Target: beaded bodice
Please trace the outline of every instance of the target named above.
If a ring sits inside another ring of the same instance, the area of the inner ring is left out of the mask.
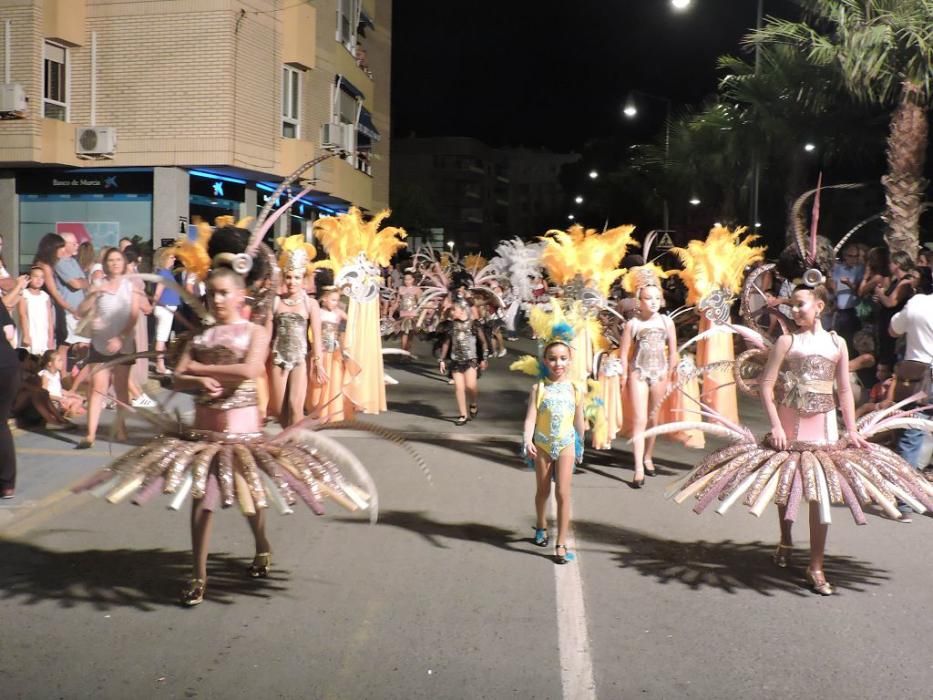
[[[474,330],[474,322],[471,320],[455,320],[451,322],[451,336],[450,359],[455,362],[463,362],[478,359],[477,350],[477,339]]]

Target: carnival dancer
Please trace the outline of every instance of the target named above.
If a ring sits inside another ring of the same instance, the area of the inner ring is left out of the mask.
[[[472,307],[465,298],[457,298],[449,309],[450,318],[441,342],[439,367],[441,374],[447,374],[454,383],[456,400],[459,412],[455,425],[461,426],[478,415],[478,390],[477,381],[480,373],[486,369],[489,346],[481,323],[473,318]]]
[[[823,571],[824,551],[832,504],[845,504],[858,525],[866,522],[862,507],[876,503],[893,519],[902,518],[895,499],[901,499],[919,513],[933,508],[933,488],[894,452],[866,440],[884,431],[908,427],[933,430],[933,422],[900,410],[907,401],[856,421],[849,376],[847,347],[841,338],[824,330],[819,319],[830,297],[823,284],[824,274],[815,268],[804,273],[805,284],[797,287],[791,297],[791,308],[797,331],[780,336],[773,348],[750,327],[734,327],[757,347],[743,353],[737,360],[733,375],[743,391],[759,391],[771,425],[771,431],[758,443],[749,430],[706,408],[706,413],[715,417],[719,424],[691,422],[688,426],[733,439],[735,443],[710,454],[670,493],[678,503],[695,495],[697,514],[719,499],[718,513],[723,514],[740,498],[756,517],[773,500],[778,507],[782,537],[772,559],[780,567],[790,566],[792,550],[791,529],[802,501],[809,501],[810,555],[806,576],[811,589],[824,596],[834,592]],[[684,427],[673,423],[646,431],[646,436]],[[836,420],[837,405],[841,410],[846,432],[840,436]],[[834,379],[838,401],[833,396]]]
[[[311,345],[311,370],[319,374],[323,371],[319,346],[320,330],[320,314],[317,302],[308,296],[304,287],[315,252],[313,246],[306,243],[303,234],[277,240],[282,250],[279,264],[284,273],[285,293],[276,297],[273,303],[272,324],[273,329],[270,377],[271,399],[270,412],[277,417],[283,428],[303,419],[309,383],[307,355]]]
[[[397,301],[399,321],[398,327],[401,334],[401,349],[407,352],[411,350],[411,334],[416,331],[417,307],[421,297],[421,289],[415,283],[415,278],[413,272],[407,271],[402,276],[402,284],[397,291]]]
[[[584,389],[572,380],[570,372],[574,330],[558,309],[552,316],[535,310],[530,320],[536,335],[543,340],[542,360],[527,356],[513,363],[510,367],[540,377],[530,392],[523,431],[522,444],[524,454],[533,461],[536,479],[535,506],[536,518],[534,543],[545,548],[549,543],[546,516],[547,503],[550,497],[552,480],[556,482],[557,530],[555,561],[561,565],[575,560],[575,554],[567,549],[566,542],[570,527],[571,507],[571,482],[574,466],[582,461],[585,425],[584,408]]]
[[[345,387],[352,382],[360,367],[352,360],[343,348],[341,340],[341,327],[346,324],[347,315],[340,306],[340,291],[329,282],[319,285],[319,302],[321,306],[321,326],[319,335],[321,350],[321,365],[325,379],[321,382],[315,381],[311,388],[311,396],[313,405],[312,416],[324,422],[351,420],[355,417],[355,408],[351,399],[344,392]],[[326,270],[320,274],[327,274]]]
[[[634,273],[637,279],[636,296],[639,302],[638,315],[625,323],[620,350],[620,361],[622,365],[621,386],[627,393],[632,419],[633,439],[634,475],[631,483],[634,488],[641,488],[646,476],[656,476],[653,461],[654,438],[643,439],[642,434],[648,425],[653,425],[670,380],[676,377],[678,356],[674,324],[670,317],[659,313],[664,299],[658,280],[648,268],[641,268]]]
[[[270,348],[264,306],[271,303],[267,290],[276,289],[274,257],[260,240],[275,218],[252,233],[232,225],[218,229],[207,243],[207,250],[186,261],[179,250],[188,270],[209,270],[208,287],[209,316],[193,298],[186,299],[204,320],[217,322],[196,333],[187,344],[176,367],[175,387],[194,393],[196,404],[194,426],[182,426],[166,415],[139,411],[164,428],[162,436],[131,451],[75,489],[95,489],[115,504],[136,491],[135,502],[142,504],[159,492],[173,495],[172,507],[178,509],[189,494],[193,499],[191,524],[193,557],[192,576],[181,593],[182,605],[199,605],[206,593],[208,548],[214,509],[238,504],[248,519],[255,541],[255,556],[248,570],[249,577],[267,577],[271,563],[271,547],[265,532],[265,510],[272,504],[286,514],[300,498],[316,513],[322,513],[322,498],[330,498],[350,509],[376,509],[376,491],[367,472],[352,454],[333,440],[297,424],[270,439],[262,433],[255,381],[262,371]],[[256,306],[246,320],[247,285]],[[145,281],[159,277],[140,275]],[[340,470],[352,471],[352,479]]]
[[[319,219],[315,224],[315,234],[331,259],[320,262],[317,267],[327,267],[335,271],[335,283],[338,288],[346,288],[349,299],[345,340],[347,350],[360,366],[359,375],[343,389],[362,412],[373,414],[386,410],[385,375],[383,367],[379,299],[381,276],[379,266],[388,266],[394,254],[406,245],[403,240],[407,235],[403,229],[395,227],[379,228],[390,212],[386,209],[364,223],[360,209],[352,206],[348,213]]]

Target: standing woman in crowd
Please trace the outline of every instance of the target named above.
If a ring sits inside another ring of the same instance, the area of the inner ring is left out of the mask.
[[[156,352],[155,369],[156,374],[165,376],[172,373],[166,368],[164,353],[171,334],[175,312],[181,301],[179,293],[170,285],[174,280],[173,270],[176,258],[172,247],[162,247],[155,253],[155,265],[158,275],[170,284],[157,284],[153,294],[152,301],[154,305],[155,325],[155,343],[154,348]]]
[[[115,440],[126,440],[124,408],[129,402],[129,364],[119,364],[104,369],[101,365],[135,352],[134,331],[139,312],[139,295],[135,293],[132,283],[125,277],[126,261],[123,253],[115,248],[107,248],[103,254],[104,278],[99,286],[94,288],[82,304],[80,312],[92,314],[90,364],[92,375],[88,399],[88,436],[77,445],[78,449],[87,449],[94,445],[104,398],[107,393],[112,374],[116,396],[119,402],[115,427]]]
[[[879,341],[877,346],[879,363],[893,367],[896,361],[896,340],[888,331],[891,318],[905,306],[913,291],[909,274],[915,267],[909,254],[904,251],[896,251],[891,254],[889,266],[890,276],[887,286],[883,289],[877,286],[874,297],[880,306],[879,311],[877,328]]]
[[[146,292],[144,283],[136,279],[133,283],[134,293],[137,297],[139,312],[134,330],[134,345],[138,353],[147,352],[149,348],[148,323],[147,317],[152,313],[153,307]],[[157,403],[145,393],[145,386],[148,380],[149,368],[148,357],[139,357],[131,364],[129,387],[132,407],[151,408],[156,407]],[[139,249],[134,245],[129,245],[123,251],[126,262],[126,274],[135,274],[139,272]]]
[[[20,385],[20,369],[17,355],[11,344],[15,331],[15,326],[4,304],[0,304],[0,356],[0,498],[6,499],[13,498],[15,494],[16,470],[16,455],[12,436],[9,426],[11,408]]]

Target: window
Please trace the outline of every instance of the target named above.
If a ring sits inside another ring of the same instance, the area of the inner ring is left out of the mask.
[[[361,6],[361,0],[338,0],[337,5],[337,28],[336,39],[341,43],[350,51],[354,52],[357,41],[357,30],[360,22]]]
[[[43,102],[43,117],[64,121],[68,120],[67,89],[68,66],[67,61],[67,48],[46,41],[44,45],[44,79]]]
[[[284,66],[282,76],[283,85],[282,94],[282,138],[300,138],[301,71],[289,66]]]

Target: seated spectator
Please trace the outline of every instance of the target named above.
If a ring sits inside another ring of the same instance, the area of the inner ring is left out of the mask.
[[[64,361],[60,354],[53,350],[48,350],[43,354],[39,363],[40,368],[38,374],[40,378],[42,388],[46,390],[53,405],[61,413],[67,418],[85,414],[84,400],[78,393],[64,389],[62,382],[62,372]]]
[[[852,357],[849,362],[849,367],[852,378],[851,382],[856,407],[868,400],[870,391],[876,383],[876,372],[877,360],[875,353],[874,333],[873,329],[863,328],[854,334],[850,351]]]
[[[39,372],[39,359],[20,348],[18,352],[22,380],[18,386],[11,412],[18,426],[26,429],[40,427],[51,429],[60,429],[72,427],[61,411],[52,402],[47,390],[43,388]]]

